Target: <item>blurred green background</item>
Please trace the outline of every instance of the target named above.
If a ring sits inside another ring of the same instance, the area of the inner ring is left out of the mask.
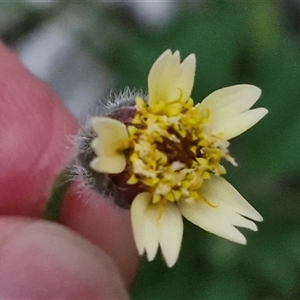
[[[258,105],[269,109],[269,113],[258,125],[234,140],[231,146],[231,153],[239,163],[239,168],[228,167],[226,177],[264,217],[257,233],[243,230],[248,240],[248,246],[240,246],[207,233],[186,222],[182,248],[178,263],[171,269],[167,268],[160,254],[153,263],[143,262],[131,292],[132,299],[300,299],[300,43],[300,1],[230,1],[213,0],[209,1],[147,1],[98,2],[94,1],[0,2],[1,39],[11,47],[16,48],[25,64],[38,76],[47,81],[60,94],[68,108],[82,120],[92,111],[97,100],[108,95],[110,91],[118,91],[126,86],[147,89],[146,81],[149,68],[161,52],[168,48],[181,50],[182,57],[195,52],[197,59],[197,67],[193,98],[198,102],[211,92],[222,87],[239,83],[250,83],[260,87],[263,93]],[[82,88],[79,92],[75,89],[81,84]],[[69,66],[71,71],[67,72],[65,66]]]

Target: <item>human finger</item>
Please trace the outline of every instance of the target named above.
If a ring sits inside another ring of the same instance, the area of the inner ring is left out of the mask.
[[[128,298],[116,265],[106,253],[65,227],[55,223],[38,220],[8,217],[0,217],[0,299],[124,299]]]

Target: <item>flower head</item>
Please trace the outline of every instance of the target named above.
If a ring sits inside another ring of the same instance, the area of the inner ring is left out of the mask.
[[[146,253],[149,261],[155,258],[159,245],[168,266],[173,266],[179,256],[183,232],[182,216],[205,230],[237,243],[246,244],[246,239],[235,226],[248,228],[256,231],[257,227],[253,221],[263,221],[261,216],[222,176],[227,172],[221,162],[225,160],[236,166],[235,160],[229,154],[229,140],[242,133],[258,122],[268,111],[263,108],[250,109],[260,96],[261,92],[259,88],[245,84],[228,87],[215,91],[203,100],[200,104],[194,105],[194,101],[190,97],[194,81],[196,62],[195,55],[191,54],[181,64],[179,52],[173,53],[168,49],[156,61],[149,72],[148,83],[148,99],[142,96],[135,97],[135,106],[123,108],[126,114],[119,111],[102,117],[94,117],[91,122],[92,127],[96,134],[91,146],[96,156],[89,165],[95,172],[107,174],[119,189],[124,189],[131,212],[131,219],[135,241],[140,254]]]

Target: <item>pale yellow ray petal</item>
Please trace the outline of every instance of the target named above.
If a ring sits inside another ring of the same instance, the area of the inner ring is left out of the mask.
[[[182,239],[183,233],[183,223],[180,211],[175,203],[169,203],[164,206],[162,215],[159,221],[159,241],[162,252],[168,266],[168,267],[172,267],[176,262],[178,258],[181,246]]]
[[[195,201],[191,203],[183,200],[178,202],[178,205],[183,216],[188,220],[194,224],[209,232],[234,242],[242,244],[246,244],[246,239],[230,222],[229,217],[226,210],[221,204],[218,207],[214,208],[203,201]]]
[[[168,49],[160,55],[151,68],[148,77],[148,83],[149,105],[152,106],[159,101],[170,101],[169,96],[170,88],[172,87],[175,80],[178,75],[179,69],[179,54],[174,54]]]
[[[228,140],[237,136],[241,134],[253,126],[265,116],[268,112],[268,110],[264,108],[256,108],[235,116],[231,118],[225,118],[213,124],[212,134],[222,134],[222,138]]]
[[[178,66],[180,63],[180,53],[177,49],[173,54],[173,63],[176,63]]]
[[[151,202],[152,196],[149,192],[144,192],[137,195],[134,200],[131,207],[131,222],[133,230],[134,239],[139,253],[140,255],[146,252],[148,261],[152,261],[153,260],[157,252],[159,244],[159,211],[157,205],[153,205]]]
[[[161,93],[160,89],[161,83],[161,78],[167,75],[163,75],[166,73],[166,67],[168,66],[172,56],[172,53],[170,49],[168,49],[161,54],[154,63],[151,68],[148,75],[148,86],[149,102],[156,102],[158,101],[157,96]]]
[[[165,97],[163,100],[166,102],[168,102],[176,100],[181,97],[182,93],[179,86],[178,79],[182,71],[180,63],[180,54],[178,50],[176,50],[173,54],[171,58],[169,68],[169,72],[172,72],[172,74],[168,74],[169,77],[169,81],[165,80],[163,83],[165,91]]]
[[[210,180],[206,180],[199,192],[208,202],[204,201],[196,201],[189,203],[179,200],[178,205],[183,216],[193,223],[207,231],[232,241],[243,244],[246,244],[246,239],[234,226],[244,227],[256,231],[257,227],[253,222],[247,219],[247,218],[262,222],[263,219],[259,213],[223,178],[213,176]]]
[[[158,249],[159,243],[159,213],[158,206],[153,204],[149,204],[147,208],[144,218],[144,225],[145,245],[145,249],[147,256],[148,261],[152,261],[155,257]]]
[[[194,83],[195,72],[196,66],[196,58],[194,54],[190,54],[181,64],[180,67],[181,71],[177,80],[176,81],[175,85],[177,85],[173,88],[178,89],[180,89],[182,93],[182,100],[185,101],[190,97]]]
[[[228,206],[232,207],[235,212],[248,218],[259,222],[263,221],[263,218],[244,198],[229,182],[222,177],[216,176],[212,176],[210,180],[205,181],[205,183],[201,189],[201,195],[203,193],[215,201],[224,203]]]
[[[145,248],[145,241],[146,237],[144,233],[144,222],[145,214],[151,200],[151,194],[145,192],[137,195],[132,203],[130,210],[131,218],[131,224],[132,226],[134,239],[139,253],[141,256],[144,252]]]
[[[241,84],[223,88],[215,91],[206,97],[201,103],[199,107],[210,110],[211,116],[212,121],[215,122],[235,116],[250,109],[259,98],[261,94],[261,90],[257,87],[252,85],[244,84]]]
[[[152,196],[149,192],[144,192],[138,195],[137,195],[132,204],[131,209],[131,220],[134,238],[139,254],[141,255],[146,252],[148,261],[152,261],[155,257],[159,246],[160,245],[164,257],[168,266],[170,267],[174,265],[177,260],[180,250],[183,232],[183,224],[181,215],[175,203],[168,203],[163,208],[158,205],[156,205],[151,202]]]
[[[245,228],[251,229],[253,231],[257,231],[258,229],[257,225],[252,221],[246,218],[245,218],[237,213],[233,213],[235,214],[230,214],[232,215],[231,222],[232,225]]]
[[[169,102],[178,99],[185,101],[190,97],[194,82],[196,63],[196,59],[194,54],[189,55],[180,65],[180,56],[179,51],[175,51],[173,55],[170,50],[166,50],[156,61],[153,65],[149,73],[148,80],[149,106],[154,106],[157,102],[162,101]]]
[[[104,117],[94,117],[91,121],[92,128],[96,133],[98,137],[92,141],[91,146],[93,150],[97,156],[90,164],[91,168],[98,172],[109,173],[116,174],[121,172],[125,169],[126,163],[126,158],[124,154],[120,152],[118,148],[122,142],[126,141],[128,137],[126,126],[122,123],[116,120],[110,118]]]

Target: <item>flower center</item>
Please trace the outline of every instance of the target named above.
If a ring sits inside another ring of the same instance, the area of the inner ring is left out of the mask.
[[[218,136],[211,134],[210,113],[208,110],[201,110],[200,106],[194,106],[192,98],[185,102],[179,101],[165,104],[162,108],[160,113],[145,103],[143,99],[137,97],[136,102],[136,113],[131,124],[128,124],[128,131],[129,135],[128,144],[129,145],[125,152],[129,159],[127,169],[131,177],[127,181],[127,185],[143,184],[146,190],[153,194],[153,203],[164,203],[167,201],[177,201],[183,199],[190,201],[201,199],[201,197],[197,191],[201,188],[203,181],[209,179],[212,174],[219,176],[226,173],[225,168],[219,163],[223,157],[234,164],[234,160],[229,156],[227,148],[229,143]]]

